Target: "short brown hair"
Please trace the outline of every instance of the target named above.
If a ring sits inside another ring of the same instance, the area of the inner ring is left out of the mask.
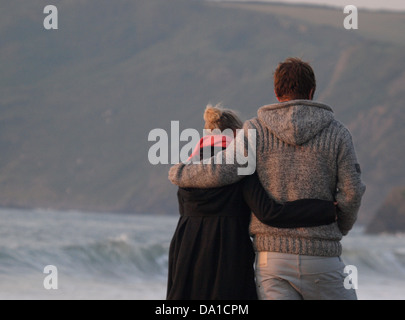
[[[311,92],[313,90],[312,95],[315,91],[316,87],[316,81],[314,72],[309,63],[305,62],[298,58],[289,58],[279,64],[274,74],[274,86],[275,92],[278,98],[282,98],[290,100],[301,99],[312,99]]]

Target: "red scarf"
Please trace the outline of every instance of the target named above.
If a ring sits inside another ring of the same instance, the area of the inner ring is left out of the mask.
[[[200,154],[200,150],[204,148],[205,147],[216,147],[227,148],[232,141],[233,139],[232,137],[225,135],[207,135],[200,139],[200,141],[195,148],[188,160],[192,159],[195,156]]]

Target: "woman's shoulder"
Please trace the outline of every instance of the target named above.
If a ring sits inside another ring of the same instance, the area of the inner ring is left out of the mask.
[[[212,188],[185,188],[179,187],[178,190],[178,194],[187,197],[192,197],[192,198],[196,197],[200,198],[201,197],[208,197],[213,195],[217,195],[222,193],[237,192],[242,192],[243,189],[245,185],[245,181],[246,177],[244,179],[232,184],[224,186]]]

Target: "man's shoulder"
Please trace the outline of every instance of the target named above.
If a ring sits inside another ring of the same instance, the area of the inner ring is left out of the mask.
[[[343,137],[350,137],[351,135],[350,130],[340,121],[336,119],[333,119],[330,124],[328,128],[336,132],[337,135]]]
[[[262,128],[263,124],[259,119],[258,117],[255,117],[245,121],[244,125],[244,129],[257,129]]]

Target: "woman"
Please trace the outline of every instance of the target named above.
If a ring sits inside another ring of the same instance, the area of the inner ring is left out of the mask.
[[[248,230],[252,211],[262,223],[282,228],[307,227],[332,223],[335,219],[335,207],[332,202],[317,200],[300,200],[282,205],[269,198],[255,174],[235,184],[215,189],[178,189],[179,212],[181,216],[170,246],[167,300],[251,300],[257,298],[253,267],[255,255]],[[233,132],[242,128],[243,124],[234,112],[209,105],[204,112],[205,129]],[[202,138],[190,158],[201,159],[205,156],[211,156],[228,146],[234,137],[222,135],[209,135]]]

